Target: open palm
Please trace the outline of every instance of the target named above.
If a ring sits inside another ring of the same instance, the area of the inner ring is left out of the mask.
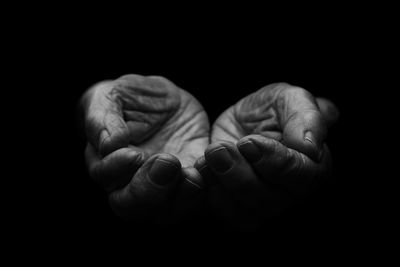
[[[195,160],[202,155],[209,143],[209,124],[207,116],[201,105],[192,95],[181,89],[165,78],[155,76],[125,75],[114,81],[106,81],[93,86],[83,98],[83,105],[85,112],[85,126],[89,143],[86,150],[86,159],[91,176],[108,191],[111,206],[120,217],[137,219],[146,217],[157,218],[162,217],[168,220],[184,215],[186,211],[193,210],[201,191],[202,178],[193,167]]]
[[[296,150],[304,154],[317,162],[324,151],[323,145],[326,135],[326,127],[332,124],[337,120],[338,112],[333,103],[326,99],[322,98],[315,98],[307,91],[301,88],[284,83],[278,83],[266,86],[242,99],[219,116],[213,126],[211,136],[211,143],[219,141],[227,141],[235,143],[245,136],[254,134],[273,139],[280,142],[288,147]]]
[[[244,98],[224,112],[214,123],[210,138],[210,128],[206,113],[201,105],[194,97],[165,78],[154,76],[126,75],[115,80],[102,82],[92,87],[81,100],[85,111],[85,126],[88,142],[86,157],[90,174],[109,192],[110,203],[116,213],[126,218],[159,217],[169,218],[180,217],[199,203],[203,197],[203,179],[217,181],[207,189],[210,203],[217,212],[231,221],[247,224],[273,213],[273,209],[284,207],[289,199],[285,194],[292,192],[303,194],[313,187],[315,181],[329,174],[330,160],[329,150],[325,144],[326,127],[336,119],[336,109],[329,101],[315,98],[304,89],[286,84],[274,84],[267,86]],[[251,218],[250,222],[240,222],[244,219]]]
[[[287,84],[281,83],[266,86],[244,98],[226,110],[214,123],[211,134],[211,143],[205,152],[205,156],[196,162],[196,167],[207,181],[213,180],[213,188],[209,190],[209,202],[220,216],[229,223],[243,225],[256,224],[286,208],[293,198],[302,197],[310,192],[330,175],[330,154],[328,148],[325,144],[326,126],[334,121],[338,115],[336,109],[330,101],[323,99],[316,99],[308,92],[301,88]]]
[[[126,147],[134,147],[141,150],[150,156],[157,153],[169,153],[178,157],[184,167],[193,165],[194,161],[202,154],[209,143],[209,124],[207,116],[201,104],[191,95],[164,78],[155,76],[126,75],[112,82],[105,82],[98,86],[92,97],[92,105],[90,109],[99,111],[90,113],[93,117],[87,118],[88,137],[92,137],[91,143],[95,145],[103,156],[119,148]],[[93,125],[101,121],[102,125]]]

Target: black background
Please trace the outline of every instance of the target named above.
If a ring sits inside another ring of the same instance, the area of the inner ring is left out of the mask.
[[[27,183],[34,184],[34,196],[21,204],[25,212],[19,222],[28,233],[34,236],[27,239],[35,244],[42,238],[46,244],[88,248],[94,243],[107,249],[124,242],[132,249],[139,251],[149,248],[155,249],[195,251],[200,247],[203,254],[225,251],[244,243],[238,240],[247,240],[242,248],[250,251],[254,244],[260,241],[267,245],[277,240],[286,244],[301,243],[306,239],[314,240],[314,244],[331,244],[338,242],[350,252],[352,244],[361,244],[382,233],[373,228],[383,212],[377,199],[381,194],[381,185],[369,177],[383,175],[367,168],[370,163],[365,147],[371,140],[370,122],[375,120],[375,113],[365,110],[367,98],[371,96],[373,75],[370,68],[376,57],[364,45],[370,38],[368,34],[362,35],[359,27],[338,28],[330,24],[319,25],[311,30],[306,26],[277,30],[265,25],[260,21],[255,25],[229,24],[185,26],[185,20],[171,26],[158,21],[157,26],[144,29],[140,27],[121,31],[94,23],[81,28],[64,25],[41,32],[33,31],[23,39],[29,40],[29,46],[22,45],[21,53],[23,57],[17,63],[23,77],[27,72],[35,75],[24,77],[29,83],[25,100],[35,107],[30,110],[35,120],[25,120],[24,126],[34,132],[35,140],[29,146],[34,155],[29,156],[29,171],[36,174]],[[116,218],[109,208],[106,195],[90,178],[86,172],[83,155],[85,140],[79,124],[78,101],[84,91],[98,81],[117,78],[128,73],[164,76],[192,94],[202,103],[212,123],[221,112],[247,95],[269,83],[286,82],[305,88],[315,95],[331,99],[340,110],[340,121],[330,129],[327,142],[333,155],[335,183],[306,209],[278,225],[268,226],[258,235],[225,234],[209,225],[201,229],[156,229],[138,228]],[[25,186],[28,191],[32,191],[31,187]]]
[[[350,77],[354,79],[351,62],[340,48],[333,46],[324,51],[323,46],[299,47],[294,48],[290,45],[264,46],[263,42],[257,44],[253,41],[234,43],[238,40],[225,40],[221,43],[210,40],[189,40],[176,41],[165,38],[165,43],[160,40],[155,43],[132,46],[132,52],[118,51],[111,53],[93,53],[89,48],[81,52],[76,59],[76,66],[73,66],[64,90],[69,91],[70,103],[71,126],[76,125],[73,110],[80,95],[95,82],[107,79],[113,79],[128,73],[136,73],[144,75],[160,75],[166,77],[194,95],[204,106],[212,123],[225,109],[250,93],[270,83],[284,81],[307,89],[317,96],[323,96],[333,100],[341,111],[341,121],[331,129],[328,139],[334,158],[337,181],[333,198],[322,205],[315,206],[313,220],[320,221],[316,229],[332,228],[336,227],[351,228],[360,211],[358,201],[359,193],[355,197],[357,178],[351,172],[354,157],[351,152],[351,148],[346,145],[350,134],[344,131],[348,114],[350,97],[356,89],[350,82]],[[68,142],[70,159],[60,166],[69,172],[69,179],[65,182],[71,192],[66,191],[66,198],[61,200],[67,210],[61,220],[71,221],[78,229],[107,229],[110,225],[118,224],[108,207],[107,200],[100,189],[87,177],[82,160],[84,142],[79,138],[74,142]],[[78,126],[77,132],[72,131],[73,136],[79,137],[81,131]],[[328,42],[331,40],[319,40],[319,42]]]

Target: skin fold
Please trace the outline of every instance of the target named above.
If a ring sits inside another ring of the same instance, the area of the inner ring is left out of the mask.
[[[217,217],[230,226],[239,227],[255,227],[285,209],[297,198],[308,194],[329,176],[331,163],[329,150],[325,143],[327,129],[338,117],[337,108],[328,100],[314,97],[304,89],[283,83],[269,85],[244,98],[226,110],[215,122],[211,131],[206,113],[201,105],[194,97],[165,78],[154,76],[126,75],[115,80],[98,83],[85,93],[81,102],[85,116],[84,121],[88,142],[85,153],[89,174],[108,192],[111,207],[120,217],[132,220],[148,220],[158,223],[172,223],[180,221],[196,213],[201,203],[206,202]]]
[[[94,86],[83,97],[82,104],[85,111],[85,123],[88,142],[85,154],[90,175],[103,186],[109,194],[110,203],[115,212],[123,218],[132,219],[150,219],[158,222],[173,221],[188,209],[192,209],[202,188],[202,179],[193,165],[196,159],[201,156],[209,143],[209,124],[207,116],[202,106],[193,96],[181,89],[165,78],[155,76],[125,75],[114,81],[105,81]]]
[[[244,98],[226,110],[215,122],[212,129],[210,146],[205,150],[205,156],[199,159],[195,165],[210,186],[208,193],[208,203],[218,216],[230,226],[246,228],[251,228],[280,213],[298,198],[307,195],[327,179],[330,173],[331,165],[331,158],[328,147],[324,144],[328,125],[334,123],[338,116],[338,112],[335,106],[327,99],[316,99],[304,89],[283,83],[269,85]]]

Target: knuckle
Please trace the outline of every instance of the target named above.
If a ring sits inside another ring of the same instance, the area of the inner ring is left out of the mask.
[[[167,84],[171,84],[172,82],[168,79],[165,77],[156,75],[153,75],[145,77],[149,80],[156,81]]]

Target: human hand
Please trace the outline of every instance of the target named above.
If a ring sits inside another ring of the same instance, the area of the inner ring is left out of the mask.
[[[285,209],[295,199],[306,195],[315,188],[330,175],[331,158],[328,148],[324,142],[326,135],[326,127],[334,122],[338,116],[338,112],[334,105],[328,100],[314,97],[304,89],[286,84],[271,84],[244,98],[224,112],[216,121],[213,126],[211,136],[211,144],[205,152],[205,156],[199,159],[195,165],[210,186],[208,196],[210,205],[221,218],[233,226],[245,227],[257,225]]]
[[[85,112],[85,128],[88,142],[85,154],[90,175],[105,188],[109,195],[110,204],[115,212],[123,218],[134,219],[144,218],[158,221],[163,220],[173,220],[182,216],[198,204],[202,189],[202,180],[197,170],[191,167],[197,158],[202,154],[209,143],[209,124],[207,116],[199,102],[191,95],[164,78],[155,76],[125,75],[114,81],[105,81],[94,86],[82,97],[82,105]]]

